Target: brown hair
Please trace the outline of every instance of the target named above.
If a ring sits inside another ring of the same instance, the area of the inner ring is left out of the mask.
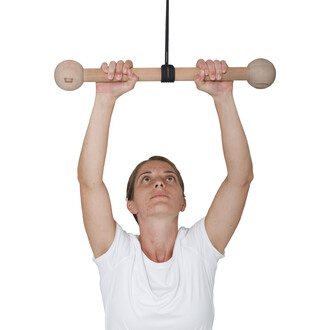
[[[134,196],[134,190],[136,177],[140,168],[146,163],[153,160],[162,161],[167,163],[172,166],[173,169],[178,178],[180,186],[181,186],[183,193],[183,197],[185,197],[184,192],[184,183],[182,179],[181,175],[175,164],[166,158],[161,156],[152,156],[147,160],[143,161],[139,164],[136,167],[130,176],[127,186],[126,199],[127,201],[132,200],[133,200]],[[133,214],[134,217],[138,224],[138,222],[137,215]]]

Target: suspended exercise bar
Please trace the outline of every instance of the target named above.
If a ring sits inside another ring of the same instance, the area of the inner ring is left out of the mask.
[[[112,82],[116,81],[115,79],[110,81],[102,69],[84,69],[78,62],[71,60],[61,62],[56,68],[54,76],[57,84],[62,89],[70,91],[78,89],[84,82]],[[222,81],[247,80],[250,85],[256,88],[261,89],[269,87],[275,81],[276,71],[274,65],[266,59],[256,59],[250,63],[247,67],[229,67],[226,73],[222,75]],[[139,81],[161,81],[161,68],[132,68],[131,71],[138,76]],[[200,68],[175,68],[175,81],[194,81],[194,77],[200,72]],[[127,81],[128,77],[125,74],[120,81]],[[211,80],[207,76],[205,80]]]

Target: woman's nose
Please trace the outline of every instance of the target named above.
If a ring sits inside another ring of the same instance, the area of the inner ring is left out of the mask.
[[[164,184],[162,180],[157,180],[155,183],[155,188],[161,187],[164,188]]]

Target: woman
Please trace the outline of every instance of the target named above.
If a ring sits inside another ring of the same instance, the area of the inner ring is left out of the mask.
[[[202,70],[195,78],[196,88],[209,94],[214,100],[220,123],[223,148],[228,174],[221,185],[205,218],[198,221],[189,229],[182,227],[178,230],[178,213],[185,211],[186,203],[182,178],[175,165],[165,158],[155,157],[138,165],[132,174],[127,187],[127,208],[134,216],[140,228],[140,236],[127,234],[113,218],[109,196],[103,180],[103,172],[106,154],[110,121],[116,101],[121,95],[133,89],[138,78],[131,70],[133,64],[130,60],[102,64],[103,71],[108,74],[109,83],[97,83],[95,102],[81,152],[78,169],[84,224],[100,275],[101,289],[105,311],[106,330],[115,329],[141,329],[146,330],[153,329],[212,329],[214,317],[213,292],[215,274],[218,260],[224,256],[224,251],[238,224],[242,214],[253,175],[252,163],[248,145],[233,99],[233,82],[218,81],[228,68],[224,61],[199,60],[196,66]],[[112,82],[114,78],[120,79],[124,73],[129,77],[127,82]],[[203,81],[206,76],[210,77],[212,81]]]

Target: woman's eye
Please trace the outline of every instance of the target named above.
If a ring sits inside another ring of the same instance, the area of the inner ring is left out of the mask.
[[[142,182],[149,182],[150,180],[150,178],[148,177],[144,177],[142,180]]]
[[[171,181],[169,182],[175,181],[175,178],[173,176],[169,176],[167,179],[167,181]]]

